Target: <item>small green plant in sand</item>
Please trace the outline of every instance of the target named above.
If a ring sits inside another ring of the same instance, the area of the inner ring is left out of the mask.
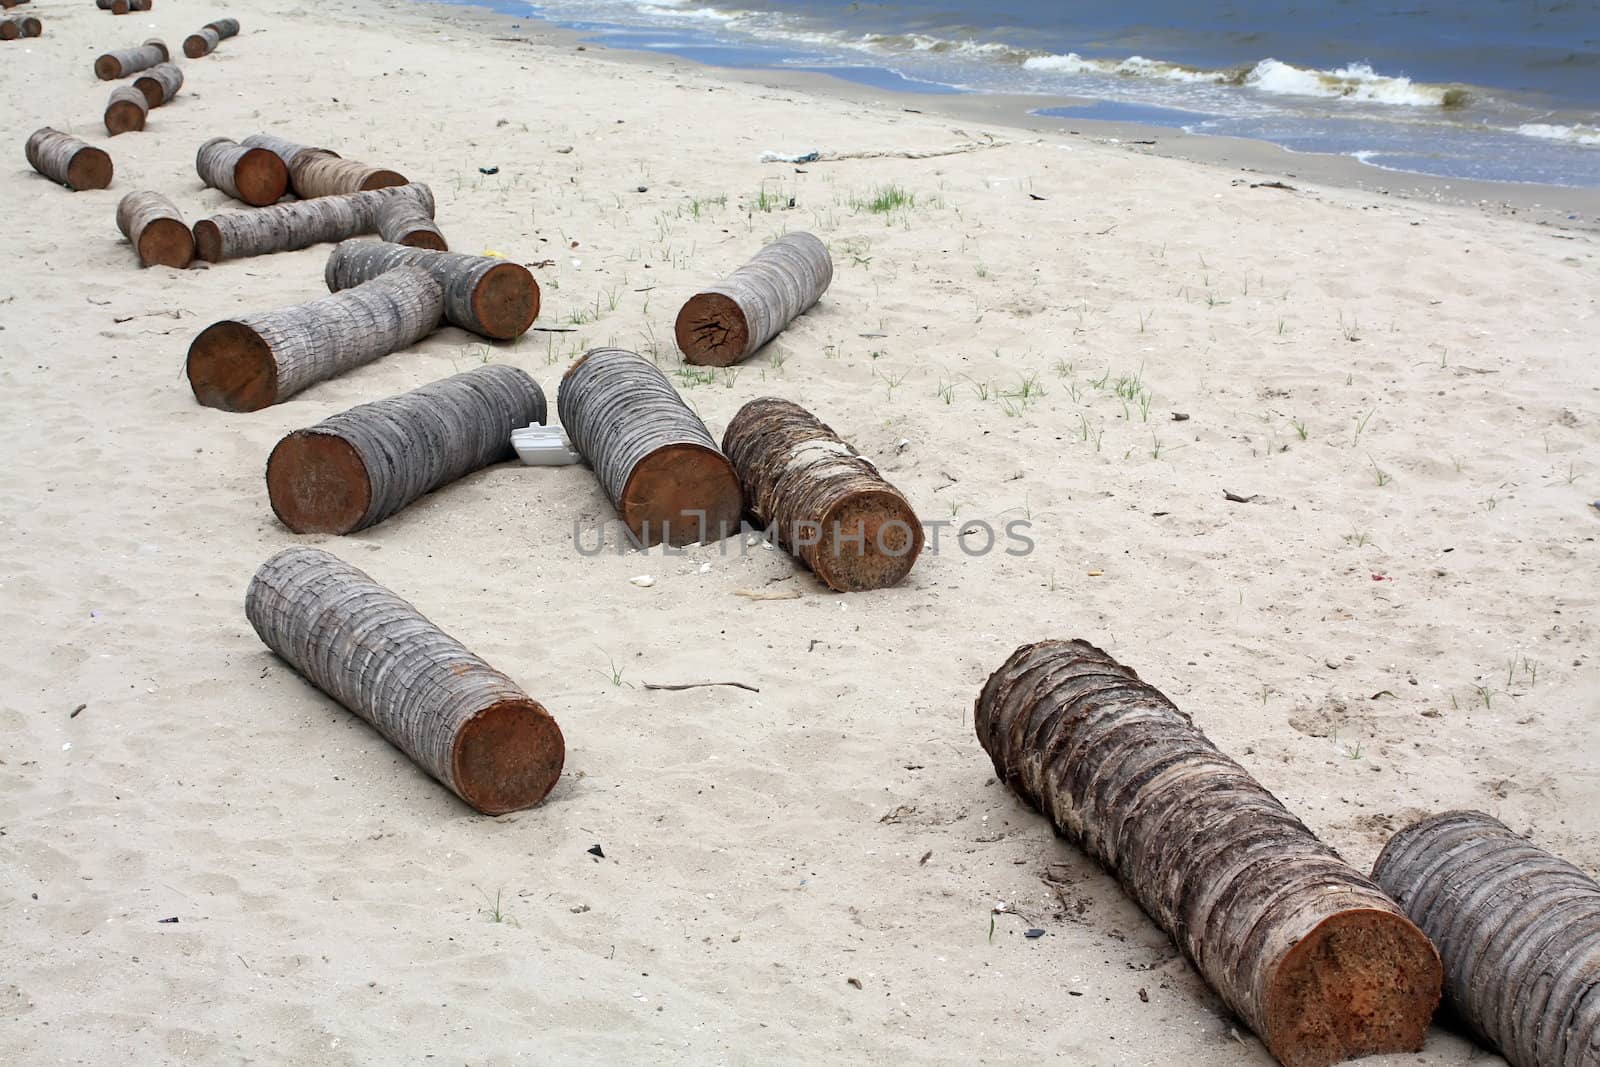
[[[503,890],[498,889],[491,900],[486,891],[479,889],[484,899],[484,905],[478,909],[480,915],[484,916],[491,922],[497,924],[508,924],[514,926],[520,926],[516,919],[504,910],[502,903]]]
[[[868,198],[852,198],[851,206],[854,210],[886,215],[913,207],[916,202],[915,195],[895,184],[889,184],[875,189]]]

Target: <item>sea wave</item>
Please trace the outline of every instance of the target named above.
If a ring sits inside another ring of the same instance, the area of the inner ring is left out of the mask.
[[[708,7],[692,8],[685,6],[681,0],[656,0],[655,3],[637,5],[636,10],[642,15],[680,19],[694,19],[727,23],[736,21],[744,16],[743,12],[717,9]]]
[[[1594,127],[1578,125],[1560,125],[1540,123],[1530,123],[1517,126],[1515,132],[1523,136],[1547,140],[1561,141],[1583,145],[1600,145],[1600,127]]]

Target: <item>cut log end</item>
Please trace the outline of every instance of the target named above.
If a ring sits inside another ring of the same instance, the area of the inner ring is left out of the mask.
[[[822,519],[813,570],[829,587],[842,592],[864,591],[895,586],[909,573],[922,549],[924,540],[921,524],[908,502],[897,493],[880,489],[853,493],[836,503]]]
[[[408,179],[397,172],[385,169],[375,169],[361,181],[358,191],[366,191],[401,186],[409,184]]]
[[[228,411],[246,412],[259,410],[274,403],[277,398],[277,366],[269,346],[254,329],[241,322],[226,320],[207,327],[192,343],[187,357],[187,374],[197,400],[202,405]]]
[[[210,49],[205,38],[199,34],[192,34],[185,38],[183,45],[183,50],[186,57],[192,59],[200,58],[209,53]]]
[[[95,60],[94,69],[98,78],[102,80],[115,80],[121,77],[121,62],[114,56],[107,54],[99,57]]]
[[[1286,955],[1273,975],[1266,993],[1267,1046],[1286,1067],[1323,1067],[1363,1056],[1420,1051],[1440,996],[1442,969],[1438,954],[1426,936],[1402,915],[1374,909],[1352,909],[1334,915],[1321,922]]]
[[[148,223],[140,235],[137,251],[144,266],[160,265],[183,269],[188,268],[194,259],[195,247],[194,235],[180,220],[169,218],[157,218]]]
[[[264,148],[251,148],[239,158],[234,171],[234,180],[242,200],[253,206],[267,206],[277,202],[288,187],[288,171],[276,153]]]
[[[471,299],[472,311],[489,337],[502,340],[515,339],[528,331],[538,314],[540,301],[538,285],[526,267],[507,262],[497,264],[486,272],[475,287]]]
[[[213,263],[221,262],[223,258],[223,245],[221,233],[216,223],[209,219],[196,222],[193,228],[195,254],[202,260]]]
[[[564,762],[564,739],[556,721],[536,700],[504,700],[477,713],[457,733],[452,754],[452,769],[457,793],[470,805],[483,814],[499,815],[531,807],[542,801],[557,784]]]
[[[676,444],[659,449],[636,463],[623,489],[619,508],[623,520],[635,537],[648,546],[665,542],[675,546],[720,540],[738,529],[743,504],[739,481],[729,461],[720,453],[696,444]]]
[[[749,323],[736,301],[722,293],[704,292],[691,297],[681,309],[675,325],[676,340],[689,364],[710,366],[730,366],[744,357],[750,338]]]
[[[399,236],[394,243],[412,247],[444,252],[449,252],[447,241],[436,231],[420,228]],[[531,327],[531,318],[528,323]]]
[[[127,100],[114,100],[107,108],[104,115],[104,123],[110,136],[115,136],[123,133],[141,131],[145,128],[146,110]]]
[[[110,157],[103,149],[87,146],[78,149],[73,156],[67,170],[67,183],[74,191],[107,188],[112,183],[113,165]]]
[[[317,533],[345,534],[358,529],[372,502],[372,481],[358,450],[342,437],[309,429],[296,431],[281,440],[269,457],[266,475],[270,504],[280,521],[296,534]]]

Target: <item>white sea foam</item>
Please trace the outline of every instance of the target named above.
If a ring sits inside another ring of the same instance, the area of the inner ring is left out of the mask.
[[[1400,106],[1429,107],[1458,106],[1466,101],[1466,91],[1458,86],[1418,83],[1407,77],[1382,75],[1365,63],[1356,63],[1330,71],[1301,68],[1270,58],[1259,62],[1245,77],[1244,85],[1268,94],[1331,98],[1341,98]]]
[[[728,23],[742,18],[743,12],[725,11],[707,7],[697,8],[689,8],[673,4],[671,0],[657,0],[657,3],[637,5],[637,10],[642,14],[649,16],[712,21]]]
[[[1547,140],[1561,141],[1583,145],[1600,145],[1600,127],[1594,127],[1578,125],[1558,125],[1537,123],[1519,125],[1514,132],[1524,136]]]

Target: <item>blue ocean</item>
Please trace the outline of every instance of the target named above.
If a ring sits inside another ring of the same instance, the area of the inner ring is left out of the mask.
[[[898,2],[697,0],[476,0],[477,5],[574,28],[614,47],[667,52],[717,65],[825,71],[847,79],[912,91],[1070,96],[1090,103],[1049,114],[1134,121],[1273,142],[1295,151],[1342,154],[1376,167],[1445,177],[1600,187],[1600,3],[1595,0],[1230,0],[1204,6],[1172,0],[998,0],[902,0]]]

